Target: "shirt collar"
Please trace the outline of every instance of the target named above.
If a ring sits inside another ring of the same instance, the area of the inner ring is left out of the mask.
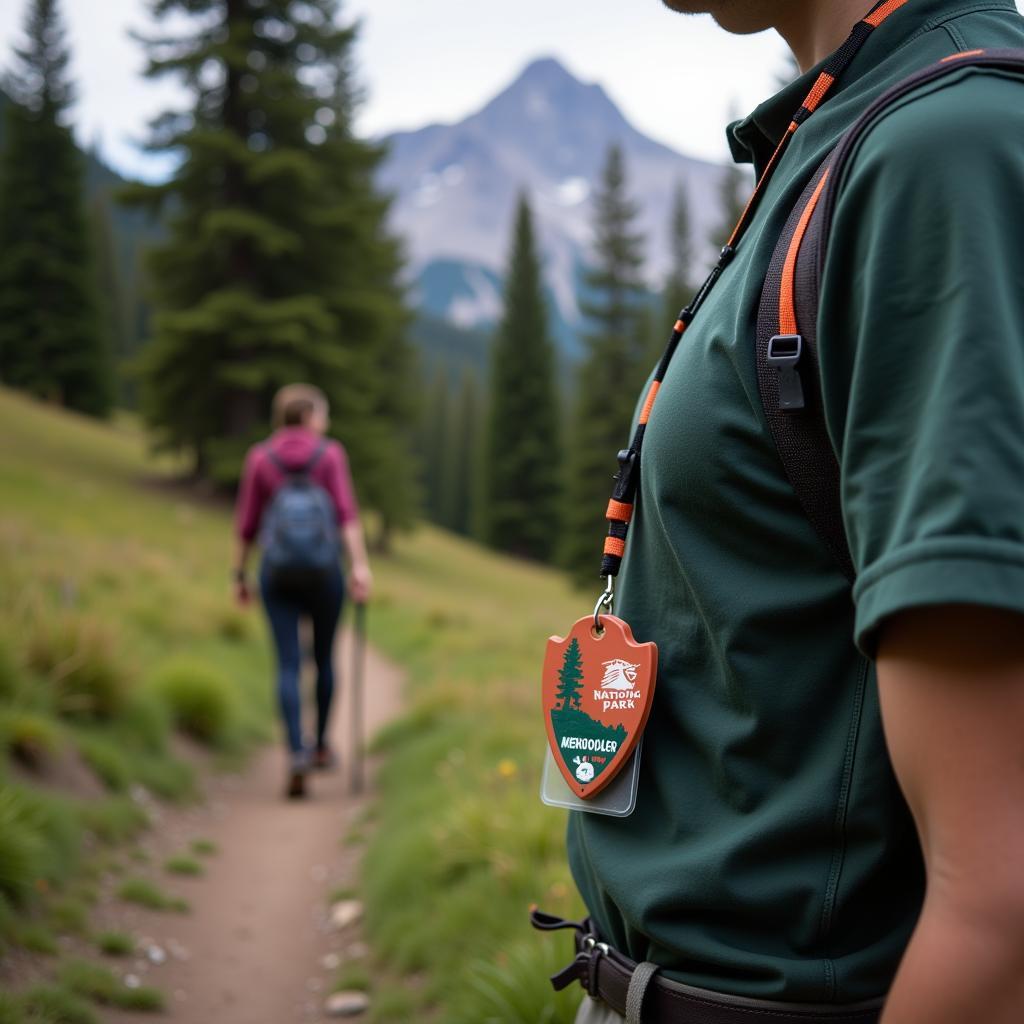
[[[757,107],[748,117],[732,123],[727,127],[727,138],[733,159],[738,163],[756,163],[762,167],[781,138],[800,103],[809,91],[828,57]],[[977,4],[968,0],[910,0],[907,4],[888,17],[867,39],[850,66],[834,88],[834,93],[841,91],[876,66],[920,28],[936,19],[976,8]],[[991,6],[1015,10],[1014,0],[991,0]]]

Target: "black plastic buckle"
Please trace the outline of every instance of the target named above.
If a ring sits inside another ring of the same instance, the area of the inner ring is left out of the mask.
[[[779,408],[784,411],[802,410],[805,406],[804,392],[798,367],[803,353],[803,336],[795,335],[776,335],[769,340],[766,359],[767,365],[778,371],[779,389]]]
[[[633,448],[620,450],[617,457],[619,467],[619,471],[615,478],[616,484],[613,490],[613,499],[622,502],[631,502],[635,496],[636,490],[635,468],[636,464],[636,453]]]

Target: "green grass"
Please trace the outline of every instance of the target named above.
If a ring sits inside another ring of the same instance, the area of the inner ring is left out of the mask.
[[[333,992],[348,991],[370,992],[371,988],[371,977],[367,968],[357,964],[352,964],[341,967],[332,986]]]
[[[211,857],[216,855],[219,851],[216,842],[207,838],[199,837],[192,840],[190,844],[190,850],[194,855],[202,857]]]
[[[83,937],[88,934],[90,906],[88,902],[73,896],[61,896],[50,901],[46,909],[46,915],[51,927],[59,934]]]
[[[592,605],[594,594],[574,595],[556,573],[494,557],[430,528],[397,542],[392,558],[375,562],[378,585],[370,616],[371,640],[408,670],[408,711],[376,743],[383,760],[376,813],[354,831],[367,843],[362,887],[375,991],[374,1020],[476,1023],[482,1020],[568,1022],[579,993],[554,998],[546,977],[547,968],[569,959],[568,939],[531,934],[525,918],[531,901],[567,915],[580,912],[564,863],[564,814],[540,805],[537,794],[544,744],[538,707],[538,669],[548,634],[564,631]],[[0,709],[39,715],[84,756],[112,793],[103,799],[68,798],[56,816],[103,845],[128,843],[147,826],[147,815],[127,794],[139,783],[170,798],[189,787],[167,767],[169,731],[177,728],[218,751],[235,751],[273,734],[267,648],[258,616],[231,608],[225,583],[230,524],[226,508],[199,503],[166,481],[179,466],[149,457],[139,433],[129,424],[106,426],[62,414],[0,390],[0,702]],[[31,903],[39,892],[37,862],[56,885],[80,868],[52,818],[18,828],[5,847],[0,826],[0,898]],[[168,900],[152,883],[127,879],[128,891]],[[14,868],[5,880],[4,856]]]
[[[186,855],[176,855],[167,859],[164,864],[165,871],[174,875],[197,877],[204,873],[204,868],[201,862],[193,857]]]
[[[149,818],[145,810],[126,796],[114,796],[101,800],[95,800],[81,803],[77,809],[77,815],[84,828],[99,842],[110,845],[121,845],[136,837],[149,827]]]
[[[564,935],[544,936],[531,931],[527,919],[531,902],[570,917],[581,912],[564,860],[565,813],[541,805],[537,794],[545,743],[539,707],[539,669],[548,635],[565,631],[593,605],[591,594],[575,595],[556,573],[482,552],[474,545],[427,529],[398,544],[393,558],[377,564],[378,594],[370,613],[371,640],[408,670],[407,712],[378,737],[374,748],[383,755],[375,817],[364,829],[369,840],[362,870],[376,991],[403,989],[401,976],[415,974],[420,982],[408,988],[391,1018],[376,1004],[374,1020],[433,1020],[459,1024],[483,1021],[565,1024],[574,1018],[579,991],[556,998],[547,979],[554,969],[571,960],[571,942]],[[503,989],[501,978],[515,979]]]
[[[118,897],[126,902],[133,903],[151,910],[185,913],[190,909],[186,900],[176,897],[167,895],[154,883],[147,879],[139,877],[133,877],[123,881],[117,890]]]
[[[100,1004],[126,1010],[155,1012],[164,1009],[165,1001],[162,992],[154,987],[144,986],[130,988],[106,967],[83,960],[69,960],[59,970],[59,981],[71,992]]]
[[[163,666],[153,679],[152,686],[170,708],[177,727],[200,742],[216,747],[228,747],[232,745],[234,725],[238,717],[236,707],[238,696],[230,680],[218,670],[203,662],[191,659],[177,659]]]
[[[44,924],[33,921],[22,921],[13,931],[12,937],[17,944],[28,951],[54,957],[60,950],[54,932]]]
[[[130,420],[109,425],[66,414],[0,388],[0,731],[0,901],[14,914],[35,910],[56,931],[85,933],[90,910],[86,901],[68,897],[69,885],[88,864],[83,851],[129,843],[149,826],[148,814],[132,795],[138,785],[167,802],[193,799],[199,791],[195,769],[175,754],[171,739],[175,728],[236,757],[273,733],[267,649],[259,616],[233,607],[225,580],[230,521],[226,507],[195,498],[172,481],[180,467],[165,458],[155,459]],[[69,788],[54,798],[48,774],[59,764],[63,773],[80,763],[110,795],[97,797],[95,785]],[[0,915],[0,940],[17,945],[18,941]],[[18,786],[7,784],[8,762],[18,771]]]
[[[13,1015],[10,1019],[13,1024],[99,1024],[99,1018],[94,1009],[78,995],[63,986],[55,985],[40,985],[19,996],[9,997]]]
[[[134,937],[127,933],[114,930],[100,932],[95,938],[96,946],[99,951],[107,956],[122,957],[130,956],[134,952],[136,945]]]

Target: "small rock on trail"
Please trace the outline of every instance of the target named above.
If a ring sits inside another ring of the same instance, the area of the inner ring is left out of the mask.
[[[370,1003],[368,996],[364,992],[354,991],[344,991],[332,994],[325,1002],[324,1011],[328,1017],[337,1018],[360,1016],[368,1010]]]
[[[349,927],[357,922],[362,918],[363,906],[359,900],[341,900],[331,906],[330,919],[332,927],[340,931]]]

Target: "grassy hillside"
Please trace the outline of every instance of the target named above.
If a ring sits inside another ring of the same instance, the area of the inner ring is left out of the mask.
[[[0,942],[52,951],[62,931],[89,936],[90,881],[147,822],[138,800],[139,786],[165,799],[188,799],[197,787],[190,764],[175,756],[172,725],[227,757],[273,732],[263,623],[232,608],[227,587],[230,535],[227,508],[199,503],[169,482],[178,466],[149,458],[133,423],[109,427],[54,411],[0,389],[0,734],[0,902]],[[578,992],[554,1000],[545,975],[568,959],[567,938],[535,936],[525,921],[531,901],[567,914],[578,911],[564,862],[562,814],[541,805],[537,797],[543,742],[536,679],[545,639],[583,613],[590,595],[574,596],[556,574],[493,556],[438,531],[426,529],[400,541],[393,556],[377,563],[378,591],[370,615],[371,641],[409,669],[408,713],[377,741],[384,758],[380,797],[364,829],[348,841],[369,843],[364,871],[376,1021],[570,1021]],[[63,1015],[46,1009],[90,987],[69,985],[82,970],[74,962],[53,967],[60,981],[35,993],[31,1019],[87,1020],[88,1007]],[[0,1022],[20,1021],[27,1007],[10,1008],[0,996]],[[98,949],[111,937],[94,936]]]
[[[155,801],[192,800],[200,788],[195,766],[204,748],[216,758],[234,759],[272,730],[267,653],[257,621],[234,610],[227,597],[228,539],[225,511],[181,499],[167,483],[168,464],[151,465],[139,435],[127,424],[118,429],[59,413],[0,389],[0,745],[0,993],[12,980],[20,982],[18,948],[49,956],[46,981],[15,998],[0,996],[0,1021],[88,1022],[98,1019],[89,1002],[155,1009],[163,999],[155,989],[128,990],[97,964],[68,958],[65,936],[80,950],[106,951],[113,938],[95,932],[90,922],[101,877],[113,871],[145,872],[133,842],[148,826]],[[135,886],[173,906],[175,899],[137,878]]]

